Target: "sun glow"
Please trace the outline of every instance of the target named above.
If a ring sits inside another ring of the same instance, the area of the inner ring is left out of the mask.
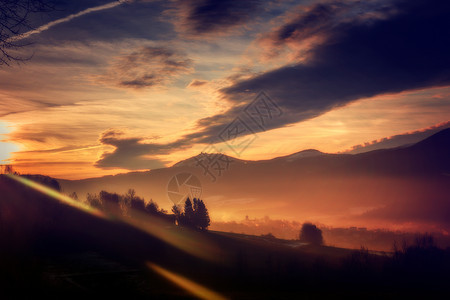
[[[4,142],[2,138],[3,138],[3,135],[8,134],[10,131],[7,123],[0,122],[0,164],[1,164],[8,161],[11,157],[11,153],[18,150],[17,146],[11,143]]]

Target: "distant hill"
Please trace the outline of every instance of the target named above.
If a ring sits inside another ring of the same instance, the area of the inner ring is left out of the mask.
[[[128,188],[135,188],[137,193],[147,199],[151,198],[169,210],[173,203],[167,198],[167,186],[170,179],[178,173],[189,172],[198,177],[202,187],[202,196],[210,210],[212,217],[219,220],[242,219],[247,215],[254,217],[269,216],[274,219],[278,218],[302,221],[309,220],[329,225],[348,226],[405,228],[423,230],[450,230],[450,129],[445,129],[422,141],[410,146],[392,149],[377,150],[359,154],[328,154],[313,150],[309,150],[286,156],[263,161],[247,161],[218,155],[214,161],[212,154],[189,158],[168,168],[81,180],[58,180],[66,193],[77,192],[80,198],[86,194],[103,190],[125,193]],[[208,168],[203,168],[201,164],[207,165],[212,161]]]

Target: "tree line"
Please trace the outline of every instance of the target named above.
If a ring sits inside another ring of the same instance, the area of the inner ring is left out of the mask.
[[[171,213],[159,207],[159,205],[151,199],[147,201],[136,195],[135,189],[129,189],[126,193],[122,195],[115,193],[110,193],[106,191],[102,191],[98,194],[87,193],[86,202],[93,207],[104,211],[113,216],[127,216],[132,218],[136,218],[140,215],[145,214],[158,217],[166,220],[176,225],[183,227],[187,227],[202,230],[206,230],[210,225],[210,219],[208,210],[203,200],[195,198],[191,200],[188,196],[183,205],[174,205]],[[76,193],[72,193],[70,197],[75,200],[79,201],[78,197]]]
[[[199,199],[194,198],[192,203],[188,197],[184,204],[184,209],[176,205],[172,206],[172,211],[175,217],[176,223],[182,226],[191,227],[203,230],[206,230],[210,225],[210,219],[208,211],[203,201]]]

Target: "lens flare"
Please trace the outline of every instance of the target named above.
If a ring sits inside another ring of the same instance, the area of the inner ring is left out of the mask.
[[[201,299],[214,300],[223,300],[227,298],[218,293],[199,284],[178,274],[174,273],[155,264],[150,262],[146,262],[147,266],[154,271],[163,277],[175,284],[194,295]]]
[[[66,195],[63,194],[51,188],[33,181],[24,177],[11,174],[5,174],[10,178],[24,185],[42,193],[67,205],[71,206],[78,209],[95,216],[101,218],[108,218],[103,211],[94,208],[89,205],[75,200]]]
[[[181,250],[199,258],[213,262],[220,262],[219,258],[224,262],[226,259],[225,255],[218,246],[214,244],[202,234],[188,228],[174,228],[174,224],[171,223],[156,217],[149,216],[148,214],[138,211],[132,209],[131,214],[134,218],[120,217],[121,220],[155,237],[160,239],[169,244]]]

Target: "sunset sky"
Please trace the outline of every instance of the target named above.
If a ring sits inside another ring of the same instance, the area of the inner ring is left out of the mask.
[[[18,53],[31,59],[23,63],[0,67],[0,162],[14,164],[21,173],[40,173],[60,178],[75,179],[164,167],[198,154],[211,144],[226,154],[237,156],[220,138],[221,132],[244,112],[246,106],[263,90],[281,112],[262,128],[251,125],[255,138],[239,155],[241,159],[268,159],[312,148],[331,153],[351,151],[355,152],[412,143],[450,125],[450,20],[448,16],[450,5],[447,1],[422,0],[322,1],[265,1],[261,0],[235,1],[188,0],[180,1],[136,1],[59,0],[56,11],[32,16],[33,29],[16,38],[29,44]]]

